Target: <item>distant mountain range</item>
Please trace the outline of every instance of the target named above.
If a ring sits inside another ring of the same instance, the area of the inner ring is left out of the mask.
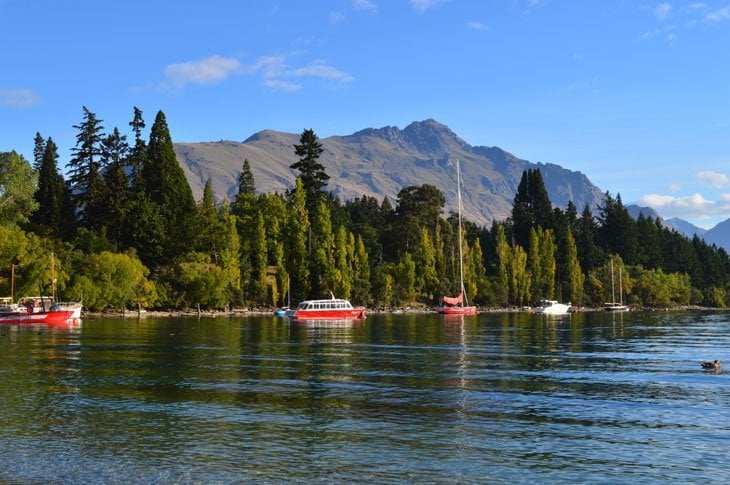
[[[604,191],[593,185],[585,175],[553,164],[533,163],[519,158],[497,147],[471,146],[440,122],[431,119],[412,123],[403,129],[392,126],[365,129],[347,136],[336,136],[320,139],[324,149],[320,161],[331,178],[327,188],[344,201],[367,195],[380,199],[387,197],[395,204],[398,192],[406,186],[428,184],[438,187],[445,194],[447,211],[456,211],[456,181],[455,160],[459,158],[462,177],[462,195],[465,218],[486,227],[494,220],[501,221],[510,216],[514,197],[523,172],[528,169],[540,169],[551,201],[555,205],[564,209],[571,199],[580,212],[587,203],[593,210],[603,201]],[[294,145],[299,144],[300,134],[263,130],[241,142],[227,141],[192,143],[174,143],[175,152],[198,201],[201,197],[205,183],[209,179],[217,197],[232,200],[235,196],[244,159],[249,160],[258,191],[263,193],[280,192],[291,189],[298,173],[288,167],[299,159],[294,153]],[[680,219],[663,220],[652,208],[631,205],[626,207],[635,219],[641,213],[661,220],[666,225],[691,238],[694,234],[725,248],[730,248],[730,219],[707,231]]]
[[[431,184],[441,189],[446,197],[446,211],[456,211],[456,179],[455,160],[460,160],[464,217],[480,225],[489,225],[494,220],[505,220],[511,213],[513,200],[523,172],[528,169],[540,169],[550,198],[554,205],[565,209],[570,199],[581,210],[587,204],[594,209],[603,198],[603,192],[582,173],[568,170],[554,164],[530,163],[496,147],[470,146],[444,125],[431,119],[410,124],[402,130],[396,127],[370,128],[345,136],[336,136],[320,139],[324,149],[320,161],[331,178],[327,188],[343,201],[367,195],[381,199],[387,196],[394,204],[399,190],[411,185]],[[297,174],[288,167],[297,161],[293,146],[299,143],[301,135],[265,130],[251,136],[243,142],[229,141],[175,144],[175,151],[197,199],[201,198],[203,187],[209,178],[217,197],[235,198],[238,180],[244,159],[248,159],[259,192],[282,192],[292,187]]]
[[[673,229],[691,239],[696,235],[711,244],[730,250],[730,219],[724,221],[709,230],[698,227],[687,221],[679,218],[663,219],[659,215],[655,210],[649,207],[643,207],[635,205],[628,205],[627,209],[632,217],[637,218],[640,213],[643,213],[645,217],[651,217],[655,219],[659,219],[664,225]]]

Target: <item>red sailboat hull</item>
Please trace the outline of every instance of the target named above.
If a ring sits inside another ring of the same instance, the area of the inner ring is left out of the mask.
[[[478,309],[474,306],[445,306],[436,308],[437,313],[445,315],[474,315],[478,314]]]

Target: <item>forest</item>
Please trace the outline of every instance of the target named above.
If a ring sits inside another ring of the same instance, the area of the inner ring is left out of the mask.
[[[58,148],[52,138],[36,133],[32,161],[13,151],[0,153],[0,296],[58,293],[63,300],[83,300],[86,310],[203,308],[207,309],[268,308],[332,294],[366,307],[429,306],[459,292],[458,220],[455,214],[444,214],[445,198],[440,189],[428,184],[403,187],[394,201],[366,196],[342,202],[326,189],[329,177],[318,159],[324,150],[313,130],[305,129],[292,149],[292,169],[299,173],[286,193],[258,193],[249,160],[242,160],[237,192],[233,200],[219,199],[207,182],[202,199],[197,202],[173,151],[173,143],[164,112],[158,112],[146,138],[143,112],[135,106],[128,134],[106,129],[97,115],[84,106],[64,176],[59,167]],[[595,211],[570,204],[564,209],[552,207],[539,169],[524,171],[516,193],[511,217],[483,228],[467,221],[463,224],[464,282],[469,303],[494,308],[534,305],[541,299],[554,299],[592,308],[619,299],[635,307],[697,306],[727,307],[730,263],[727,252],[696,237],[689,239],[650,217],[631,218],[619,195],[607,194]],[[622,277],[612,292],[611,269]]]

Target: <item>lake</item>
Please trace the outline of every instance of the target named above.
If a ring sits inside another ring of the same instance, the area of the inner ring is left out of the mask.
[[[464,482],[728,482],[730,475],[730,313],[718,312],[635,312],[624,314],[593,312],[554,318],[518,313],[448,318],[438,315],[376,315],[351,323],[292,323],[272,317],[208,318],[85,319],[81,325],[63,328],[0,326],[0,458],[0,483],[276,482]],[[700,361],[727,360],[727,371],[702,371]]]

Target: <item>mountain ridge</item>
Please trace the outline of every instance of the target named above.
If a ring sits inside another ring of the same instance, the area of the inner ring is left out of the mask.
[[[583,174],[551,163],[534,163],[520,158],[498,147],[471,146],[446,126],[433,119],[412,122],[403,129],[393,126],[363,129],[348,135],[337,135],[319,139],[324,149],[320,161],[330,177],[327,188],[343,201],[366,195],[378,198],[388,197],[394,203],[400,190],[411,185],[431,184],[443,191],[446,201],[446,211],[456,211],[456,184],[455,159],[459,159],[462,175],[462,200],[465,218],[481,225],[509,218],[515,193],[524,169],[540,169],[550,198],[555,206],[565,208],[570,199],[581,210],[587,204],[592,208],[599,204],[605,194]],[[244,159],[248,159],[259,192],[283,192],[291,188],[297,175],[289,166],[297,161],[293,146],[299,143],[300,135],[265,129],[251,135],[242,142],[228,141],[173,144],[176,154],[197,199],[201,198],[204,185],[209,178],[218,198],[233,199],[237,191],[238,179]]]

